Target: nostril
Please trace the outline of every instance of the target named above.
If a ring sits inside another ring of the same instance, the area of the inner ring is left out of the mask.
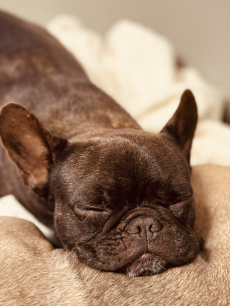
[[[161,230],[162,226],[159,222],[154,222],[154,224],[150,225],[150,228],[149,228],[151,232],[159,232]]]
[[[139,234],[141,231],[141,227],[136,225],[131,224],[127,226],[126,231],[130,234]]]
[[[152,233],[156,233],[160,231],[162,227],[161,223],[157,220],[151,217],[141,217],[143,216],[132,219],[126,226],[126,231],[130,234],[137,234],[141,235],[143,234],[149,236],[149,235],[152,236]]]

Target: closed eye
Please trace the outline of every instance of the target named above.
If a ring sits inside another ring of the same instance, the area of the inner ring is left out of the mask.
[[[109,212],[109,211],[103,208],[97,207],[84,207],[84,210],[90,210],[100,212]]]
[[[79,207],[75,206],[74,210],[78,215],[79,213],[82,214],[86,213],[89,214],[93,213],[110,214],[111,212],[112,211],[107,208],[104,208],[96,206],[89,206]]]

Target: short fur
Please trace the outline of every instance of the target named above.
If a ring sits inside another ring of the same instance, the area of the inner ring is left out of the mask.
[[[51,36],[45,30],[0,11],[0,106],[2,107],[0,117],[0,134],[3,145],[0,149],[0,197],[11,193],[46,226],[54,227],[64,248],[75,251],[81,260],[91,266],[100,270],[121,272],[133,276],[157,274],[172,266],[177,266],[191,262],[196,256],[199,249],[197,239],[192,229],[194,218],[193,192],[190,183],[190,151],[197,121],[197,109],[195,99],[189,90],[185,91],[178,108],[173,116],[160,133],[156,135],[144,132],[136,122],[110,97],[92,84],[76,60]]]

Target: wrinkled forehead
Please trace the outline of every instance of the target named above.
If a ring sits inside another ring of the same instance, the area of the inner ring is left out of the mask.
[[[114,138],[102,139],[83,146],[75,145],[60,169],[60,176],[62,182],[70,192],[87,192],[91,189],[91,192],[100,190],[105,193],[112,194],[120,193],[121,196],[126,197],[136,194],[144,193],[149,194],[149,197],[158,196],[159,198],[166,197],[188,197],[191,193],[189,167],[179,150],[169,143],[160,137],[153,137],[144,141],[141,139],[129,139],[120,137]]]
[[[162,135],[153,135],[149,136],[147,133],[147,136],[137,137],[133,136],[125,137],[120,136],[107,138],[100,141],[83,153],[82,158],[93,167],[94,166],[99,169],[103,169],[104,172],[108,171],[110,175],[116,174],[112,172],[112,170],[122,172],[124,176],[129,174],[146,176],[154,178],[163,178],[164,176],[169,177],[171,173],[174,177],[176,172],[189,179],[190,175],[189,166],[178,147]]]

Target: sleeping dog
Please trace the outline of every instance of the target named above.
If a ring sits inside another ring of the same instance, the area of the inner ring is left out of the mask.
[[[153,275],[162,272],[170,267],[186,264],[194,260],[199,250],[198,241],[192,229],[195,215],[194,210],[193,192],[190,183],[190,152],[197,121],[197,108],[193,94],[188,89],[183,93],[180,103],[175,113],[159,134],[153,134],[143,131],[136,121],[109,96],[92,84],[79,64],[61,44],[44,30],[39,27],[19,19],[4,12],[0,12],[0,133],[2,144],[0,148],[0,196],[14,194],[19,201],[42,222],[55,230],[64,248],[75,251],[81,261],[92,267],[105,271],[121,272],[131,276]]]

